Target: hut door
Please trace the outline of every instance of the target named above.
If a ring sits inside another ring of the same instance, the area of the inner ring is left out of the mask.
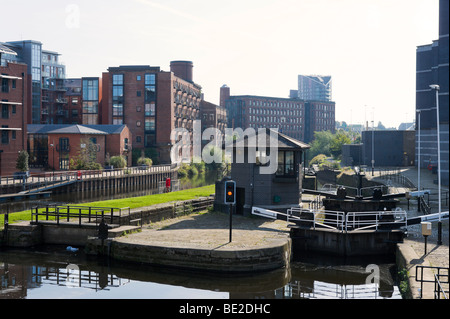
[[[243,215],[243,209],[245,202],[245,188],[241,188],[237,187],[236,190],[236,214]]]

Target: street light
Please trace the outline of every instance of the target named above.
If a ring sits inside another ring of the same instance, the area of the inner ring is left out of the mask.
[[[54,181],[55,166],[54,159],[54,145],[53,143],[51,144],[50,145],[52,149],[52,160],[53,174],[52,173],[53,177],[52,177]]]
[[[441,175],[440,166],[441,168],[440,159],[440,136],[439,113],[439,95],[438,95],[440,88],[440,86],[436,84],[429,85],[429,87],[433,90],[435,90],[436,100],[436,105],[437,131],[437,135],[438,169],[438,211],[439,215],[438,228],[438,239],[437,244],[440,245],[442,244],[442,239],[441,241],[442,233],[441,210]]]
[[[374,121],[372,120],[372,149],[372,176],[374,176],[374,161],[375,163],[374,156]]]

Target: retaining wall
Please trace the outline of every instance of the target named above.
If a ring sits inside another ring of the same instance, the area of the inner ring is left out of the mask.
[[[89,254],[98,255],[106,254],[115,259],[125,261],[143,263],[152,265],[165,266],[189,269],[200,269],[209,271],[232,272],[264,271],[282,268],[288,266],[291,258],[291,239],[281,240],[277,243],[271,246],[263,247],[257,249],[239,250],[215,250],[188,248],[181,248],[165,246],[156,246],[149,244],[126,243],[112,240],[105,241],[102,247],[101,240],[94,238],[90,238],[84,250]]]

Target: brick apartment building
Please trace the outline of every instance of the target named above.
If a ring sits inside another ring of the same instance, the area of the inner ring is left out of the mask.
[[[225,129],[227,126],[227,113],[225,108],[206,101],[202,100],[200,104],[200,109],[201,117],[200,115],[202,134],[206,128],[214,128],[218,129],[221,133],[223,138],[225,134]],[[208,141],[201,141],[204,143],[208,143]]]
[[[231,96],[228,87],[224,86],[221,89],[221,101],[224,101],[228,116],[228,127],[245,129],[250,127],[256,130],[260,128],[276,128],[280,132],[286,135],[301,141],[309,142],[313,139],[315,131],[335,131],[335,103],[331,101],[307,101],[296,98],[283,98],[251,95]]]
[[[110,67],[102,76],[102,101],[101,124],[126,124],[129,128],[133,139],[132,143],[135,156],[139,156],[141,151],[145,149],[154,149],[157,153],[157,157],[160,163],[170,163],[170,152],[172,144],[170,137],[172,130],[176,128],[182,128],[188,130],[192,142],[193,121],[200,118],[200,103],[202,99],[201,88],[198,84],[194,83],[192,74],[193,64],[189,61],[171,61],[170,72],[162,71],[160,67],[146,66],[128,66]]]
[[[70,170],[70,160],[79,156],[82,151],[90,149],[91,158],[96,162],[104,166],[107,155],[108,157],[122,155],[127,161],[127,166],[131,166],[131,146],[129,143],[131,136],[128,127],[124,125],[91,125],[65,124],[61,125],[57,124],[53,125],[33,124],[28,125],[28,151],[30,155],[30,167],[48,167],[57,170]],[[94,152],[89,144],[93,145]]]
[[[20,63],[12,63],[4,61],[0,66],[0,106],[1,110],[0,125],[1,138],[0,149],[0,176],[12,175],[16,170],[16,163],[19,151],[27,149],[27,133],[26,126],[28,102],[30,97],[29,94],[27,76],[27,65]]]

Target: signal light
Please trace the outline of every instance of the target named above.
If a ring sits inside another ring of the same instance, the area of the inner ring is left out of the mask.
[[[225,204],[235,204],[236,200],[235,191],[236,193],[236,185],[234,181],[225,181]]]

